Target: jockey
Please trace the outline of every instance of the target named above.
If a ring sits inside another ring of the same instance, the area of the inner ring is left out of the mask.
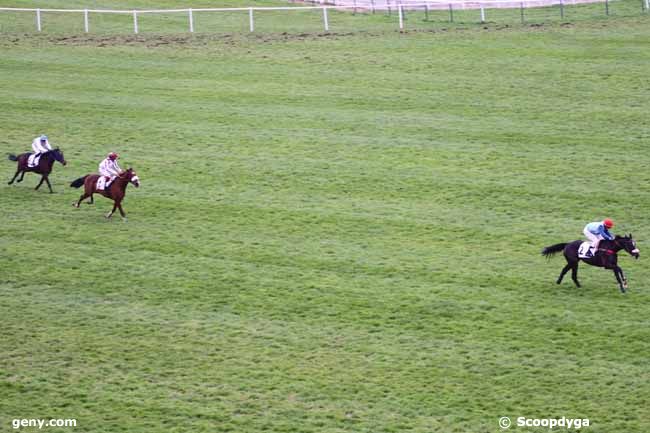
[[[117,163],[117,159],[119,159],[119,155],[114,152],[110,152],[107,156],[99,165],[99,171],[100,177],[98,181],[98,189],[104,189],[109,186],[116,177],[122,173],[122,170]]]
[[[614,226],[613,220],[607,218],[600,222],[594,222],[587,224],[583,230],[583,232],[587,238],[591,241],[591,246],[593,249],[593,256],[597,253],[599,244],[602,239],[613,240],[614,236],[607,230]]]
[[[30,157],[28,161],[28,165],[32,166],[36,166],[38,163],[42,154],[48,151],[52,150],[46,135],[41,135],[40,137],[36,137],[32,142],[32,148],[34,153]]]

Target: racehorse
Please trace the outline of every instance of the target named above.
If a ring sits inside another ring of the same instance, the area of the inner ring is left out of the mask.
[[[90,174],[77,179],[71,182],[70,186],[76,188],[84,185],[84,192],[76,203],[72,203],[74,207],[79,208],[81,201],[90,196],[89,204],[94,204],[93,194],[98,193],[114,201],[114,205],[112,211],[106,215],[106,218],[111,218],[116,209],[118,208],[122,217],[126,222],[126,215],[122,208],[121,203],[125,195],[126,188],[130,182],[137,188],[141,185],[138,177],[133,169],[129,168],[116,177],[112,183],[108,187],[103,190],[97,190],[97,181],[100,175],[94,174]]]
[[[51,194],[53,191],[48,177],[52,170],[54,161],[59,161],[64,167],[67,163],[61,150],[57,148],[54,149],[44,152],[41,156],[38,163],[35,167],[28,167],[28,159],[31,153],[24,153],[17,156],[10,154],[7,158],[12,161],[17,161],[17,171],[11,180],[7,183],[11,185],[20,173],[21,175],[17,182],[21,182],[23,179],[26,172],[34,172],[42,175],[41,179],[35,189],[37,191],[45,180],[49,188]]]
[[[628,288],[628,284],[622,270],[617,264],[617,254],[620,250],[624,250],[636,259],[639,258],[640,252],[631,234],[622,237],[617,235],[613,240],[601,240],[598,250],[593,257],[585,258],[579,258],[578,254],[578,250],[583,241],[577,240],[570,243],[560,243],[547,247],[542,250],[542,255],[549,258],[558,252],[562,251],[567,261],[567,265],[562,270],[557,282],[559,285],[568,270],[572,270],[572,279],[577,287],[581,287],[577,277],[577,273],[579,261],[581,260],[590,265],[612,270],[619,284],[622,294]]]

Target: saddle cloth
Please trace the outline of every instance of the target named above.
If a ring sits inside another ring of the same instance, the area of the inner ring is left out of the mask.
[[[39,153],[38,158],[36,153],[31,153],[28,158],[28,167],[31,168],[32,168],[37,166],[41,156]]]
[[[96,189],[99,190],[103,190],[109,187],[112,182],[114,179],[114,177],[111,177],[110,180],[106,181],[105,176],[99,176],[99,177],[96,184]]]
[[[580,246],[578,250],[578,257],[581,258],[589,258],[593,257],[593,250],[591,247],[591,242],[587,241],[584,241]]]

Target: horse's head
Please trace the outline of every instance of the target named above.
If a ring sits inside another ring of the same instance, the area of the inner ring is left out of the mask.
[[[67,165],[67,163],[64,157],[63,152],[58,148],[56,148],[50,151],[50,152],[54,159],[59,162],[63,165]]]
[[[131,182],[136,188],[140,186],[140,182],[139,178],[135,172],[132,168],[128,168],[120,177],[124,177],[127,181]]]
[[[631,233],[625,236],[621,236],[617,235],[615,238],[615,242],[636,259],[638,259],[640,255],[640,252],[637,246],[635,241]]]

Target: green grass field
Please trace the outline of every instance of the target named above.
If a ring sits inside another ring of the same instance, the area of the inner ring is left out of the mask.
[[[649,86],[648,17],[641,15],[538,26],[472,26],[433,32],[376,31],[346,34],[110,35],[0,33],[0,179],[0,431],[12,431],[13,418],[77,418],[77,428],[42,429],[49,432],[499,432],[498,418],[589,418],[591,426],[580,431],[606,433],[650,431],[648,358],[650,290],[647,250],[650,221]],[[581,266],[581,290],[570,282],[554,284],[565,259],[544,260],[539,253],[544,246],[580,238],[584,223],[608,216],[617,222],[614,233],[634,233],[642,253],[638,262],[623,253],[619,260],[631,283],[628,295],[620,294],[612,272]],[[78,210],[71,206],[81,192],[67,186],[74,179],[94,170],[109,150],[120,152],[122,166],[135,168],[143,187],[128,189],[124,205],[129,221],[103,219],[112,204],[102,197]],[[31,139],[44,132],[66,153],[67,167],[56,164],[52,178],[55,194],[33,190],[38,178],[29,173],[22,184],[6,185],[16,167],[4,155],[28,151]],[[512,427],[510,431],[549,431]]]

